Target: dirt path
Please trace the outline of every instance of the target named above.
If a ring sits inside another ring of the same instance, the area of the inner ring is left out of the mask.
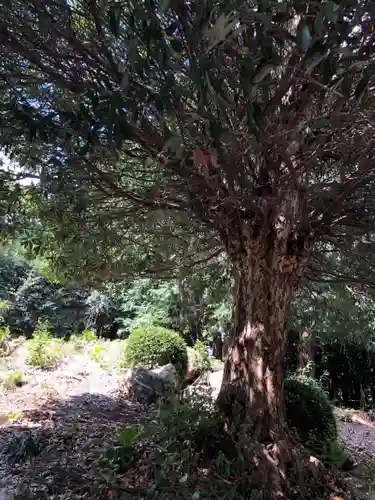
[[[350,474],[348,479],[350,484],[358,494],[358,500],[362,498],[370,500],[375,500],[375,425],[367,419],[365,415],[360,416],[354,416],[352,422],[338,422],[339,433],[341,442],[355,460],[356,465],[354,469]]]
[[[121,376],[103,369],[94,361],[84,355],[73,355],[63,361],[59,367],[51,373],[21,365],[28,383],[22,387],[0,395],[0,500],[35,499],[61,500],[66,499],[125,498],[113,482],[102,476],[97,466],[98,455],[113,442],[118,428],[126,424],[137,423],[146,417],[144,411],[139,405],[131,404],[121,397]],[[20,446],[32,434],[32,446],[37,446],[40,451],[35,458],[30,459],[19,454]],[[20,364],[23,356],[21,354],[18,358]],[[13,368],[17,365],[17,361],[13,360]]]

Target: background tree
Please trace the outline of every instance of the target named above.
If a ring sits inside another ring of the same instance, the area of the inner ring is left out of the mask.
[[[2,144],[23,165],[40,173],[41,214],[49,217],[54,234],[50,255],[80,263],[80,269],[98,278],[132,270],[154,272],[168,249],[170,258],[160,271],[197,260],[202,264],[221,247],[227,254],[235,274],[235,307],[232,337],[224,378],[223,403],[234,393],[234,401],[226,406],[250,422],[258,439],[265,443],[283,439],[282,367],[288,311],[296,288],[310,260],[316,273],[323,258],[310,258],[317,240],[321,242],[317,249],[354,248],[361,253],[372,246],[374,167],[373,45],[373,1],[305,2],[190,1],[99,2],[91,1],[7,1],[1,10]],[[130,238],[138,249],[130,263],[117,244]]]

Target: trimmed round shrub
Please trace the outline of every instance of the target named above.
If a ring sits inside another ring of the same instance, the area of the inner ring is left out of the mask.
[[[327,395],[314,379],[303,377],[294,377],[285,380],[284,387],[284,392],[286,411],[286,415],[288,426],[296,431],[297,435],[301,442],[313,451],[320,453],[328,443],[337,440],[337,428],[332,406],[329,401]]]
[[[162,327],[153,326],[139,327],[132,331],[127,342],[124,355],[125,366],[142,366],[146,368],[152,368],[158,366],[162,366],[170,363],[174,365],[177,371],[181,376],[185,376],[187,370],[188,360],[187,347],[185,342],[178,333]]]

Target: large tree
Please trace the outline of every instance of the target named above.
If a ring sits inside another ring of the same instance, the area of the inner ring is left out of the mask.
[[[55,226],[56,252],[74,239],[74,254],[83,256],[81,268],[89,271],[96,253],[104,257],[99,275],[120,272],[125,255],[118,251],[118,235],[142,248],[134,269],[141,270],[145,260],[157,262],[164,254],[159,248],[173,237],[173,258],[204,262],[219,245],[226,252],[234,270],[236,284],[232,334],[221,399],[228,402],[229,394],[235,394],[232,413],[251,422],[257,437],[263,442],[278,442],[284,437],[282,391],[286,319],[293,294],[311,259],[314,246],[329,252],[343,246],[360,254],[371,245],[375,212],[374,57],[374,3],[366,0],[325,1],[155,0],[131,1],[3,0],[0,11],[2,144],[20,164],[40,172],[43,209]],[[325,259],[313,257],[313,272]]]

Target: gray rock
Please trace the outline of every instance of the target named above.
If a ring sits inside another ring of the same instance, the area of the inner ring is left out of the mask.
[[[223,370],[219,370],[217,371],[205,373],[198,378],[194,383],[186,388],[186,392],[189,394],[193,394],[196,393],[204,395],[209,396],[214,400],[216,400],[218,396],[222,384],[223,374]]]
[[[149,404],[166,395],[177,385],[177,374],[173,365],[166,365],[166,366],[149,370],[142,368],[134,368],[127,371],[124,377],[124,383],[123,388],[126,395],[129,399],[145,404]]]
[[[171,363],[166,365],[152,369],[151,372],[156,375],[160,377],[167,386],[171,388],[175,388],[177,386],[178,380],[178,375],[175,367]]]

